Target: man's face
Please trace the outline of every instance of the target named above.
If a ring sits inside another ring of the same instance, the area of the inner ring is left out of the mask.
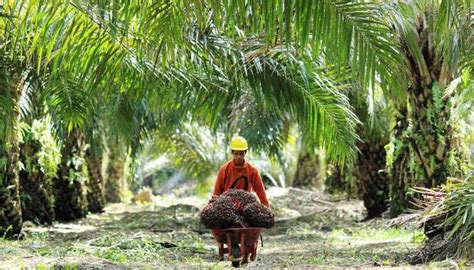
[[[233,159],[236,166],[242,166],[244,162],[246,153],[248,151],[242,151],[232,150]]]

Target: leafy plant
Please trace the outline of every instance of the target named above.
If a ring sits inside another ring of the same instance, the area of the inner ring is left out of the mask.
[[[432,240],[437,235],[442,235],[442,239],[446,241],[442,246],[441,250],[436,250],[436,254],[431,254],[436,258],[443,258],[447,255],[457,256],[461,256],[463,252],[472,247],[472,242],[474,239],[474,174],[472,173],[464,180],[449,178],[447,183],[438,188],[429,189],[420,187],[412,189],[423,197],[420,199],[415,199],[417,205],[424,208],[424,212],[420,215],[421,221],[425,227],[425,232]]]

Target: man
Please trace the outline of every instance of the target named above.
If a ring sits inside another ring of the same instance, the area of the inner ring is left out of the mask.
[[[269,208],[269,203],[266,195],[264,186],[258,170],[244,159],[248,149],[247,141],[243,137],[237,136],[232,138],[230,146],[233,158],[233,159],[227,162],[220,168],[214,190],[213,195],[213,199],[215,199],[224,192],[230,189],[242,189],[250,192],[253,190],[257,195],[261,203]],[[232,243],[232,256],[234,261],[239,261],[241,256],[240,248],[238,243]]]
[[[269,203],[266,195],[264,186],[258,170],[244,159],[248,149],[247,141],[243,137],[237,136],[232,138],[230,146],[233,158],[233,159],[227,162],[220,168],[214,189],[213,196],[214,198],[230,189],[242,189],[250,192],[254,190],[263,205],[269,207]]]

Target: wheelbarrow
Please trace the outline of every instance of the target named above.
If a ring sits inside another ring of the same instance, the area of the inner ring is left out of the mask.
[[[219,258],[222,262],[224,259],[224,254],[228,254],[228,260],[232,261],[232,266],[237,267],[242,263],[243,264],[248,263],[249,257],[251,261],[255,261],[257,254],[257,250],[258,238],[261,237],[261,234],[264,228],[256,227],[248,227],[244,228],[239,228],[217,229],[210,229],[218,245],[219,251]],[[240,243],[240,249],[241,259],[233,258],[232,253],[232,243]],[[262,244],[263,247],[263,241]]]

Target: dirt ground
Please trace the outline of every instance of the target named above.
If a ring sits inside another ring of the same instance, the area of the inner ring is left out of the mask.
[[[19,241],[0,240],[0,268],[32,268],[123,269],[128,268],[221,269],[230,268],[230,261],[218,261],[216,244],[210,232],[199,223],[198,210],[206,204],[206,200],[193,197],[181,198],[169,197],[156,197],[153,204],[112,204],[107,206],[105,212],[99,215],[91,214],[86,218],[73,223],[58,223],[50,227],[37,226],[27,223],[25,227],[26,237]],[[424,241],[424,236],[421,232],[411,228],[396,228],[388,226],[390,220],[381,218],[365,222],[359,222],[364,216],[364,208],[361,201],[335,200],[319,193],[295,189],[272,188],[268,191],[272,208],[276,215],[277,222],[274,228],[266,230],[263,235],[263,245],[259,243],[257,260],[241,267],[251,269],[296,268],[313,269],[380,268],[439,268],[453,269],[473,266],[472,262],[462,262],[447,261],[414,266],[409,266],[408,259]]]

